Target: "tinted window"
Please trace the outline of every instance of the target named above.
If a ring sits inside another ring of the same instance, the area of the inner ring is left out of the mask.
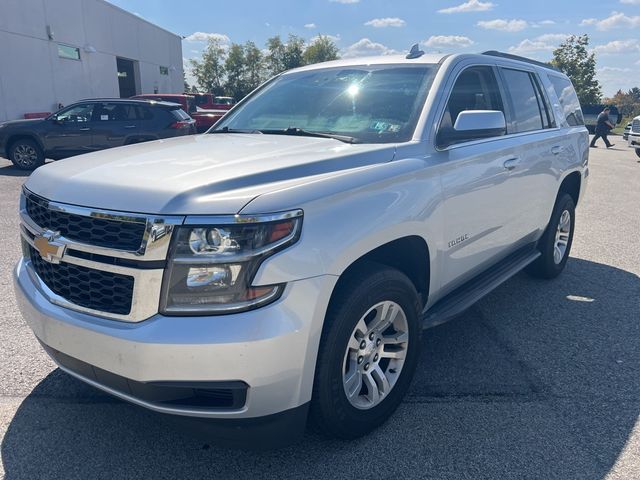
[[[510,69],[502,69],[507,90],[510,97],[513,108],[513,114],[512,123],[509,133],[515,133],[524,132],[542,129],[543,125],[539,102],[531,76],[528,72]]]
[[[175,109],[171,110],[171,114],[178,120],[182,121],[183,120],[187,120],[190,118],[188,114],[181,109],[177,108],[179,109]]]
[[[100,104],[95,113],[95,117],[96,121],[134,121],[139,118],[137,106],[129,104],[115,103],[108,104]]]
[[[465,132],[463,137],[452,129],[460,112],[468,110],[493,110],[505,112],[499,88],[493,69],[488,67],[472,67],[465,70],[459,75],[452,89],[438,132],[438,147],[444,147],[453,143],[458,143],[479,138],[486,138],[486,136],[477,136],[470,132]]]
[[[540,110],[542,114],[543,128],[553,128],[556,126],[550,103],[538,76],[535,74],[531,74],[532,81],[533,81],[538,98],[538,102]]]
[[[91,121],[94,108],[94,104],[82,104],[80,105],[72,106],[56,114],[55,118],[60,121],[77,123],[82,123]]]
[[[551,75],[548,76],[558,97],[562,109],[567,122],[571,126],[584,125],[584,120],[579,100],[575,91],[570,81],[567,79]]]
[[[229,116],[217,124],[217,129],[225,127],[246,130],[284,130],[295,127],[309,131],[337,134],[350,136],[363,143],[382,143],[408,141],[412,136],[427,93],[437,69],[436,65],[378,65],[329,68],[285,74],[276,78],[247,100]]]

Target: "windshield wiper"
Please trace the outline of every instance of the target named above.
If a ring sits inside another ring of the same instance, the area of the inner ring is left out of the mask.
[[[259,130],[253,129],[238,129],[230,128],[227,126],[222,127],[222,128],[209,131],[210,132],[206,132],[210,134],[227,133],[234,133],[255,134],[262,134],[263,132]]]
[[[335,139],[345,143],[360,143],[357,139],[353,137],[344,135],[321,132],[311,131],[296,127],[289,127],[285,129],[260,129],[259,132],[266,134],[285,135],[314,137]]]

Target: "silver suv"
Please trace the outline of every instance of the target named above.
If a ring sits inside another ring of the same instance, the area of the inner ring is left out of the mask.
[[[24,256],[15,270],[15,287],[22,314],[49,355],[69,374],[118,397],[162,413],[215,419],[225,438],[295,440],[309,417],[327,434],[343,438],[357,438],[383,423],[402,401],[417,365],[422,330],[453,318],[521,269],[544,279],[558,276],[567,263],[574,233],[575,208],[584,193],[588,176],[588,137],[577,96],[568,77],[546,65],[496,52],[473,55],[426,55],[414,48],[409,55],[351,59],[304,67],[278,75],[243,100],[208,134],[128,146],[39,167],[26,182],[20,208]]]

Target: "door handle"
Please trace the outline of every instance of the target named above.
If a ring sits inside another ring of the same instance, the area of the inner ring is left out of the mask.
[[[86,128],[80,128],[79,131],[88,131],[92,130],[88,127],[84,127]]]
[[[504,168],[509,171],[514,170],[519,163],[520,163],[520,159],[518,158],[510,158],[503,163]]]
[[[559,155],[562,151],[562,147],[560,146],[553,146],[551,149],[552,154],[557,155]]]
[[[136,125],[126,125],[128,126],[124,126],[124,128],[129,129],[136,128]]]

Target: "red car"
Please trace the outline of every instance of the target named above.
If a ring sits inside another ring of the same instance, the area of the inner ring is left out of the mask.
[[[188,94],[143,94],[132,97],[134,99],[144,99],[169,102],[180,104],[187,113],[195,120],[197,133],[201,133],[207,130],[217,122],[226,112],[226,110],[203,110],[197,106],[194,95]]]
[[[195,93],[193,94],[189,94],[194,96],[196,105],[199,108],[211,110],[229,110],[236,104],[236,100],[232,97],[219,96],[215,96],[210,93]]]

